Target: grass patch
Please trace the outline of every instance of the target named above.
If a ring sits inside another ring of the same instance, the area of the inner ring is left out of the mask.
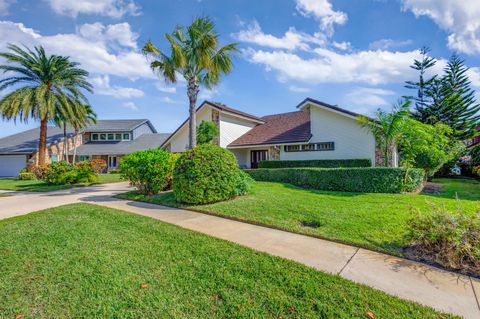
[[[441,183],[441,188],[439,193],[434,195],[434,196],[446,198],[458,198],[462,200],[480,201],[480,183],[478,180],[470,179],[453,178],[453,179],[442,178],[438,178],[433,180],[433,182]]]
[[[287,184],[266,182],[256,182],[250,194],[233,200],[200,206],[183,206],[176,202],[172,192],[153,196],[146,196],[133,192],[118,195],[118,197],[149,202],[163,205],[188,208],[227,217],[269,226],[298,233],[316,236],[359,246],[395,255],[402,255],[402,249],[405,244],[404,237],[406,230],[406,222],[411,216],[410,208],[415,207],[426,211],[432,204],[441,205],[454,211],[460,204],[469,212],[475,212],[480,209],[480,203],[472,199],[479,193],[467,195],[464,191],[459,197],[468,199],[458,201],[453,197],[449,191],[442,191],[438,196],[415,194],[388,194],[333,192],[301,189]],[[444,180],[445,189],[450,189],[449,180]],[[305,223],[314,223],[316,227],[305,227]]]
[[[26,318],[280,318],[366,318],[367,312],[372,311],[377,318],[450,318],[429,308],[391,296],[368,287],[286,260],[141,216],[88,204],[73,204],[0,221],[0,264],[2,268],[0,275],[0,318],[13,318],[19,314]]]
[[[73,187],[84,186],[88,186],[96,184],[100,184],[118,182],[122,180],[120,174],[99,174],[99,180],[94,183],[84,183],[72,185],[49,185],[45,182],[40,180],[18,180],[14,178],[0,178],[0,189],[5,190],[23,191],[36,192],[45,192],[65,189]]]

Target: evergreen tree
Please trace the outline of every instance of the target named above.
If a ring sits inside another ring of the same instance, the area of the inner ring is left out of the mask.
[[[419,78],[418,82],[410,81],[406,81],[406,88],[417,90],[417,96],[406,96],[406,98],[415,103],[415,110],[413,114],[416,119],[424,122],[428,121],[429,116],[429,106],[431,105],[432,99],[429,93],[433,84],[436,80],[437,74],[429,78],[425,79],[427,70],[435,65],[437,61],[433,58],[428,56],[430,49],[427,47],[423,47],[419,50],[423,58],[420,60],[414,60],[414,64],[409,67],[419,71]]]

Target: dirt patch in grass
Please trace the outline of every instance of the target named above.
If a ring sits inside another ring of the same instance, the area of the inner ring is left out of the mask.
[[[423,189],[420,194],[427,194],[431,195],[438,194],[442,191],[442,183],[434,182],[426,182],[424,185]]]

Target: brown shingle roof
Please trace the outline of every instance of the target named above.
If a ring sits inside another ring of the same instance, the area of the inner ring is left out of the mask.
[[[261,117],[266,122],[257,126],[252,129],[228,145],[229,147],[234,146],[261,145],[264,144],[278,144],[300,142],[306,142],[311,138],[310,123],[310,118],[309,113],[301,111],[292,112]]]

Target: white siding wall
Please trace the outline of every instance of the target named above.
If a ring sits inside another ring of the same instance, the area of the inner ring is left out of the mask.
[[[144,134],[153,133],[153,132],[150,127],[147,123],[145,123],[141,125],[140,126],[133,130],[133,139],[135,139]]]
[[[311,143],[320,142],[335,142],[335,151],[329,151],[293,152],[285,152],[282,146],[280,157],[281,160],[297,160],[320,159],[341,159],[368,158],[375,162],[375,138],[369,131],[361,126],[356,119],[355,119],[313,106],[310,107],[311,117],[311,128],[312,136]]]
[[[171,140],[171,152],[181,152],[185,150],[188,146],[188,121],[185,126],[181,128]],[[203,107],[197,114],[196,121],[197,119],[197,127],[203,121],[212,121],[211,107]]]
[[[224,148],[232,142],[247,132],[256,125],[250,121],[224,114],[220,114],[220,146]]]
[[[238,163],[241,168],[250,168],[250,149],[230,149],[231,152],[236,156]]]

